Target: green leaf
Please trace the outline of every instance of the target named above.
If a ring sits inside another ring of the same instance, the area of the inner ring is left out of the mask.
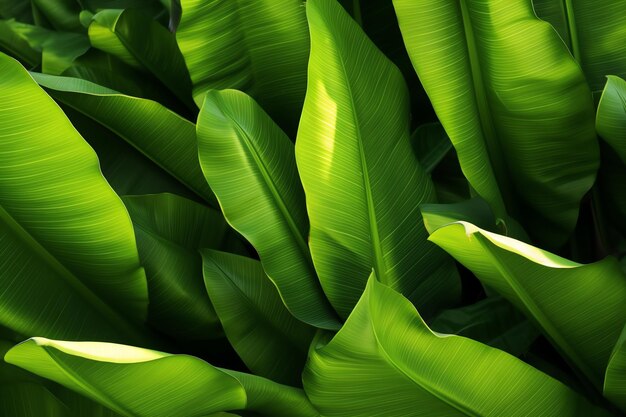
[[[32,75],[39,84],[46,88],[55,99],[66,105],[71,107],[93,119],[122,138],[189,188],[208,202],[215,202],[215,198],[205,180],[197,158],[195,125],[154,101],[128,96],[84,80],[33,73]]]
[[[626,163],[626,81],[615,76],[607,76],[607,82],[602,94],[598,107],[596,122],[596,128],[598,133],[618,154],[624,163]]]
[[[255,101],[244,93],[234,90],[214,91],[208,92],[198,118],[197,131],[200,163],[206,179],[217,197],[226,218],[232,226],[251,242],[258,252],[265,270],[278,289],[286,306],[295,317],[309,324],[323,328],[338,329],[338,322],[320,287],[310,255],[307,243],[308,223],[304,196],[296,168],[293,145],[286,135],[270,118]]]
[[[538,16],[552,24],[570,49],[575,58],[581,65],[593,93],[603,90],[605,76],[610,74],[626,78],[626,36],[624,25],[626,18],[626,7],[618,1],[610,0],[603,0],[592,2],[581,0],[531,0]]]
[[[211,89],[235,89],[243,91],[255,98],[289,133],[296,131],[306,87],[306,67],[309,49],[309,40],[304,6],[302,0],[182,0],[182,17],[176,33],[178,44],[183,55],[193,84],[193,96],[197,105],[201,106],[205,93]]]
[[[26,66],[30,68],[34,68],[41,64],[41,51],[36,49],[16,31],[14,27],[15,23],[11,21],[0,20],[0,51],[4,52],[17,59]]]
[[[602,386],[603,375],[607,365],[612,348],[617,340],[626,320],[626,279],[617,261],[612,258],[586,265],[576,263],[516,240],[486,231],[466,222],[459,222],[437,229],[429,239],[447,251],[476,275],[484,285],[497,291],[533,320],[543,332],[566,357],[598,387]]]
[[[550,25],[536,18],[530,0],[514,0],[507,2],[487,2],[479,0],[448,1],[443,4],[438,0],[415,1],[395,0],[394,4],[409,54],[441,122],[455,147],[463,172],[478,195],[488,201],[498,218],[507,220],[507,213],[519,221],[534,239],[553,247],[563,244],[576,224],[580,200],[593,184],[599,162],[599,153],[593,126],[593,101],[582,71]]]
[[[60,31],[83,32],[84,28],[80,23],[79,16],[81,9],[79,2],[76,0],[31,0],[33,4],[41,14],[43,14],[56,30]]]
[[[608,416],[609,414],[591,406],[585,399],[563,384],[506,353],[463,337],[433,333],[425,324],[413,305],[399,294],[371,277],[362,297],[341,330],[325,346],[320,339],[317,345],[313,344],[303,378],[307,395],[324,416],[379,417],[458,416],[556,417],[579,416]]]
[[[429,325],[432,330],[438,333],[454,334],[473,339],[516,356],[519,356],[526,352],[539,335],[539,331],[526,318],[523,314],[510,303],[500,296],[491,296],[474,304],[456,309],[446,310],[439,314]]]
[[[6,354],[5,361],[57,382],[104,405],[124,416],[139,417],[203,416],[222,411],[245,409],[257,411],[263,415],[281,417],[313,417],[317,415],[301,390],[280,385],[265,379],[236,372],[218,369],[199,359],[188,355],[175,355],[134,347],[108,343],[56,341],[42,338],[32,338],[16,346]]]
[[[129,327],[127,320],[142,321],[147,311],[147,289],[145,273],[140,265],[131,221],[121,201],[102,177],[96,155],[73,127],[59,108],[33,80],[17,61],[0,53],[0,92],[3,98],[0,104],[0,279],[4,290],[0,296],[0,324],[26,335],[39,334],[68,338],[85,337],[118,340],[120,332],[131,340],[137,340],[137,332]],[[124,318],[113,310],[125,313]]]
[[[87,116],[68,106],[61,103],[61,108],[81,135],[95,151],[98,156],[102,173],[107,181],[118,195],[133,195],[163,193],[171,193],[197,201],[201,201],[200,197],[156,164],[146,157],[138,150],[117,135]]]
[[[358,300],[373,266],[379,279],[410,298],[428,315],[440,307],[448,305],[458,298],[460,286],[454,265],[426,241],[426,232],[421,221],[418,204],[435,201],[435,192],[431,182],[419,165],[411,149],[409,130],[408,94],[401,73],[371,42],[335,0],[309,0],[306,5],[311,35],[311,56],[309,64],[309,83],[296,144],[296,160],[306,195],[307,207],[311,224],[310,245],[314,264],[327,297],[342,317],[347,317]]]
[[[65,417],[74,416],[79,417],[83,416],[96,417],[119,417],[119,415],[88,399],[54,383],[47,381],[6,362],[2,361],[0,365],[0,415],[15,417]],[[0,340],[0,358],[4,358],[6,352],[16,343],[3,340]]]
[[[85,53],[90,47],[87,37],[81,34],[65,32],[57,32],[11,20],[1,22],[3,42],[1,42],[7,52],[14,53],[16,57],[33,66],[41,61],[42,71],[51,74],[59,74],[71,66],[73,60]],[[18,41],[13,46],[8,43]]]
[[[603,391],[605,396],[615,404],[623,411],[626,412],[626,328],[625,326],[614,348],[606,370]]]
[[[284,306],[278,292],[273,284],[265,274],[259,261],[244,257],[212,250],[202,250],[204,265],[204,279],[206,287],[229,341],[249,369],[256,374],[278,382],[297,386],[301,385],[301,374],[307,355],[309,345],[316,330],[295,319]]]
[[[191,98],[191,83],[183,57],[178,47],[175,35],[153,20],[144,11],[133,9],[123,10],[113,9],[100,11],[95,15],[89,28],[89,36],[91,43],[94,47],[111,54],[131,66],[151,73],[184,103],[191,108],[196,108]]]
[[[198,250],[206,247],[219,248],[224,238],[228,227],[219,212],[194,202],[172,194],[159,194],[157,195],[128,196],[122,197],[133,222],[140,256],[147,275],[150,299],[149,312],[149,322],[158,329],[178,339],[204,340],[217,338],[223,335],[219,321],[204,288],[202,276],[202,262]]]

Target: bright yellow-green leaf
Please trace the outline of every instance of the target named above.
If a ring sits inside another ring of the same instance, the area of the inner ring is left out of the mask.
[[[139,417],[204,416],[223,411],[248,409],[268,417],[317,417],[318,415],[301,390],[277,384],[260,377],[217,368],[197,358],[186,355],[176,355],[124,345],[107,343],[58,341],[41,338],[32,338],[12,348],[5,356],[6,361],[41,376],[57,382],[102,404],[124,416]]]
[[[335,0],[309,0],[306,5],[311,35],[311,55],[309,63],[309,83],[296,144],[296,160],[306,195],[306,202],[311,225],[310,244],[313,260],[325,294],[342,317],[347,317],[362,293],[372,268],[376,271],[378,279],[407,296],[427,315],[442,306],[455,302],[459,295],[460,287],[454,264],[425,240],[427,235],[422,223],[418,206],[422,203],[435,201],[435,191],[430,180],[420,166],[411,149],[409,129],[409,98],[405,83],[398,69],[379,51],[358,26]]]
[[[80,136],[56,104],[36,83],[17,61],[0,53],[0,96],[0,272],[3,290],[0,296],[0,323],[24,335],[40,334],[67,338],[86,337],[118,340],[124,336],[134,341],[137,336],[126,321],[142,321],[147,313],[147,287],[145,274],[140,265],[131,221],[121,201],[101,175],[96,154]]]

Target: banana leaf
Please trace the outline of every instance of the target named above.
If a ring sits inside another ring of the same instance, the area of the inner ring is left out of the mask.
[[[301,321],[323,328],[338,329],[339,323],[320,286],[312,263],[307,240],[309,226],[302,187],[299,181],[295,162],[293,145],[286,135],[251,97],[235,90],[213,91],[208,92],[198,118],[197,129],[199,160],[206,179],[218,198],[225,217],[234,228],[250,241],[257,251],[265,270],[278,289],[289,311]]]
[[[6,361],[48,379],[55,381],[108,407],[123,416],[138,417],[203,416],[223,411],[249,409],[269,417],[317,417],[318,415],[301,390],[277,384],[263,378],[217,368],[197,358],[186,355],[173,355],[157,351],[109,343],[56,341],[42,338],[32,338],[12,348],[5,356]]]
[[[257,100],[272,117],[290,134],[294,133],[297,127],[307,82],[306,69],[309,50],[309,37],[307,29],[305,11],[302,0],[181,0],[182,16],[176,32],[176,37],[192,81],[194,99],[198,107],[202,105],[205,93],[211,89],[236,89],[247,93]]]
[[[597,0],[593,1],[581,0],[532,0],[535,11],[540,18],[552,24],[582,67],[592,91],[597,94],[603,89],[606,75],[614,75],[626,79],[626,34],[624,26],[626,19],[626,8],[620,0]]]
[[[315,333],[315,329],[295,319],[284,306],[276,288],[265,274],[259,261],[223,252],[206,249],[202,251],[204,263],[204,282],[228,339],[248,368],[256,374],[278,382],[295,386],[301,386],[301,374],[307,355],[309,345]]]
[[[535,16],[530,0],[513,0],[506,2],[473,0],[427,1],[395,0],[394,4],[409,55],[441,122],[455,147],[463,171],[476,193],[490,203],[497,217],[506,220],[510,215],[520,223],[533,239],[545,246],[558,247],[564,243],[576,224],[581,199],[593,184],[599,163],[599,152],[593,124],[594,107],[591,93],[580,68],[552,27]]]
[[[498,292],[531,318],[560,352],[600,390],[602,386],[605,371],[613,348],[626,322],[626,280],[618,262],[612,257],[595,263],[584,265],[573,262],[514,239],[483,230],[469,223],[456,222],[435,230],[429,239],[447,251],[476,275],[484,285]]]
[[[86,337],[97,340],[142,340],[142,331],[132,324],[143,321],[146,315],[148,297],[145,273],[140,264],[131,222],[125,207],[101,175],[96,154],[80,136],[56,104],[36,83],[19,63],[6,55],[0,54],[0,93],[4,99],[0,101],[0,279],[4,291],[0,296],[0,324],[26,336],[38,334],[69,338]]]
[[[626,81],[616,76],[609,75],[600,100],[597,112],[596,121],[596,128],[598,133],[618,154],[626,165]]]
[[[311,229],[309,242],[314,263],[324,292],[341,317],[347,317],[361,295],[373,266],[378,279],[407,296],[428,316],[438,309],[456,303],[460,293],[460,284],[454,264],[426,241],[426,232],[422,223],[418,205],[436,200],[434,187],[412,152],[409,129],[408,91],[400,72],[373,44],[339,4],[333,0],[309,0],[306,5],[311,35],[311,55],[309,63],[309,83],[296,143],[296,161],[305,192]]]
[[[307,395],[324,416],[378,417],[487,416],[528,417],[609,416],[610,414],[589,404],[586,399],[565,385],[504,352],[464,337],[435,333],[428,328],[412,304],[399,294],[372,277],[368,282],[365,292],[343,327],[330,341],[322,337],[313,343],[303,380]]]

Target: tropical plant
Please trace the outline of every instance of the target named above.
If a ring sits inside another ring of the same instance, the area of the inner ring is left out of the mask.
[[[244,416],[301,417],[507,416],[626,416],[626,69],[626,4],[621,0],[377,0],[370,2],[326,0],[1,0],[0,7],[0,348],[0,415],[15,417],[98,416],[192,417]]]

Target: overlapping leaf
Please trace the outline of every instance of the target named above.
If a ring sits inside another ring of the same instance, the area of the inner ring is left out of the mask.
[[[433,333],[422,320],[412,304],[396,292],[371,278],[361,299],[341,330],[325,345],[322,340],[313,345],[303,379],[307,395],[324,416],[379,417],[456,416],[507,416],[511,417],[542,416],[608,416],[609,414],[590,405],[585,399],[563,384],[506,353],[463,337]]]
[[[265,379],[236,372],[219,369],[197,358],[185,355],[175,355],[128,346],[106,343],[57,341],[40,338],[33,338],[11,349],[5,356],[6,361],[61,384],[102,404],[124,416],[140,417],[202,416],[227,410],[249,409],[269,417],[314,417],[318,415],[301,390],[277,384]]]
[[[290,133],[296,129],[306,88],[306,66],[309,49],[309,39],[303,2],[299,0],[182,0],[182,18],[175,34],[192,80],[194,101],[201,107],[204,95],[209,89],[238,89],[252,96]]]
[[[135,9],[122,10],[116,9],[102,10],[93,16],[89,31],[89,38],[93,46],[115,56],[131,66],[153,74],[159,80],[184,103],[193,108],[191,94],[191,84],[185,64],[174,35],[165,28],[153,20],[145,12]]]
[[[134,341],[141,337],[128,323],[128,319],[138,321],[144,319],[147,309],[147,290],[145,274],[140,266],[131,222],[123,204],[101,175],[95,153],[83,140],[51,98],[39,87],[17,61],[0,53],[0,93],[2,97],[0,108],[0,279],[4,290],[0,297],[0,323],[24,335],[40,334],[67,338],[88,337],[94,339],[119,340],[122,336]],[[124,312],[127,318],[123,318],[118,312]]]
[[[592,264],[584,265],[576,263],[516,240],[480,229],[466,222],[457,222],[438,229],[431,234],[430,240],[446,250],[476,275],[484,285],[497,291],[530,317],[563,354],[598,387],[602,386],[605,371],[613,348],[626,321],[626,279],[615,259],[609,258]]]
[[[203,176],[197,156],[195,125],[154,101],[128,96],[81,79],[51,76],[43,74],[32,74],[39,83],[50,91],[54,98],[88,116],[115,133],[207,201],[214,202],[214,197]]]
[[[201,167],[208,182],[218,199],[225,216],[231,225],[252,243],[258,252],[264,268],[277,287],[288,309],[299,319],[315,326],[326,328],[337,328],[338,322],[320,287],[311,259],[307,242],[308,222],[302,187],[299,181],[295,162],[293,145],[285,134],[270,118],[252,98],[235,90],[207,92],[198,120],[197,129],[199,156]]]
[[[596,128],[599,134],[618,154],[624,163],[626,163],[626,81],[616,76],[609,76],[600,100],[597,112],[596,123]]]
[[[301,373],[315,329],[295,319],[284,306],[275,287],[265,274],[259,261],[214,250],[205,250],[202,252],[204,263],[204,282],[228,339],[250,370],[257,374],[279,382],[297,386],[301,384]]]
[[[306,194],[306,203],[311,224],[310,243],[314,264],[327,297],[341,316],[347,317],[363,291],[372,266],[380,280],[409,297],[427,316],[439,307],[455,301],[459,292],[459,282],[453,264],[426,241],[426,233],[420,220],[418,204],[436,200],[432,184],[412,153],[409,135],[408,93],[400,72],[371,42],[335,0],[311,0],[306,3],[311,35],[311,56],[309,64],[309,82],[296,145],[296,157],[299,171]]]
[[[522,223],[532,237],[548,245],[557,246],[563,243],[576,224],[580,199],[592,186],[599,163],[599,155],[593,125],[593,102],[582,71],[553,29],[535,16],[530,0],[494,1],[470,0],[428,1],[395,0],[394,4],[409,54],[441,122],[455,147],[465,176],[478,194],[490,203],[497,217],[505,220],[508,213]]]
[[[223,335],[218,318],[204,289],[202,277],[202,262],[198,251],[202,248],[219,248],[226,235],[227,225],[219,212],[173,194],[157,194],[159,195],[127,196],[122,197],[133,222],[140,256],[147,275],[150,298],[149,313],[149,321],[157,328],[179,339],[205,340],[216,338]]]
[[[621,1],[607,0],[586,1],[582,0],[531,0],[538,16],[552,24],[569,48],[576,59],[581,65],[593,93],[601,91],[604,85],[604,79],[606,75],[615,75],[626,79],[626,30],[624,26],[626,19],[626,8]]]

